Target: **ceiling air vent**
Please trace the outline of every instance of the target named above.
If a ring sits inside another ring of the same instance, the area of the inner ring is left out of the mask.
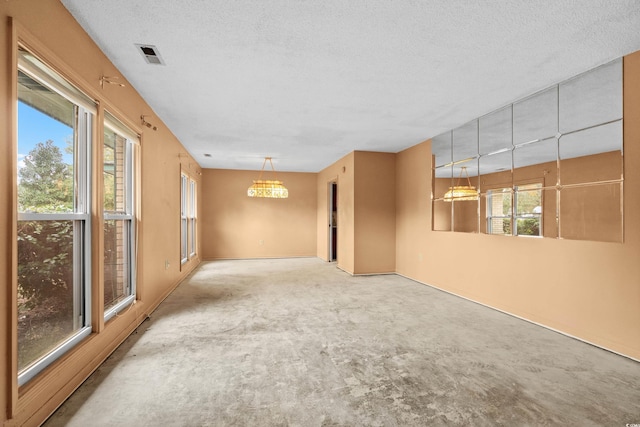
[[[156,46],[152,45],[140,44],[136,44],[136,46],[144,58],[147,63],[157,65],[165,65],[165,64]]]

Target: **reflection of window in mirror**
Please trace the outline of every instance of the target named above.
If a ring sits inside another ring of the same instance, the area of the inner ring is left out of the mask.
[[[511,220],[512,194],[511,187],[506,188],[500,188],[489,190],[487,192],[486,214],[487,226],[486,230],[487,234],[506,235],[511,235],[512,226],[511,225]]]
[[[479,232],[489,234],[544,237],[619,242],[623,241],[623,201],[622,61],[618,59],[509,105],[433,138],[432,145],[436,161],[433,178],[433,230],[478,232],[476,228],[461,225],[479,224]],[[450,170],[463,162],[470,165],[468,172],[481,197],[479,204],[461,206],[457,211],[446,204],[446,190],[457,175]]]
[[[542,236],[543,203],[542,199],[543,183],[532,183],[528,184],[515,185],[512,190],[511,186],[487,190],[486,215],[486,233],[498,235],[537,236]],[[513,205],[513,218],[511,214]]]
[[[542,220],[543,216],[542,195],[542,183],[528,184],[515,186],[515,191],[514,195],[515,199],[514,204],[515,209],[514,216],[514,221],[516,225],[514,235],[523,236],[542,236]]]

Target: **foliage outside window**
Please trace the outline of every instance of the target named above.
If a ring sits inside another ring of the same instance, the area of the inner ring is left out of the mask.
[[[515,209],[514,216],[516,235],[523,236],[542,236],[542,183],[522,185],[515,187]]]
[[[18,266],[18,382],[22,385],[90,333],[90,287],[86,278],[90,277],[90,195],[89,174],[92,120],[96,104],[39,60],[21,48],[18,57],[18,222],[17,226]]]
[[[531,184],[515,186],[513,192],[511,187],[487,190],[487,234],[530,236],[542,236],[542,183]],[[514,215],[511,215],[513,201]]]

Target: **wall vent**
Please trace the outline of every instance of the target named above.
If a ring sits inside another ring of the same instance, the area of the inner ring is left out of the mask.
[[[156,46],[152,45],[144,44],[135,44],[135,45],[147,63],[157,65],[165,65],[165,64]]]

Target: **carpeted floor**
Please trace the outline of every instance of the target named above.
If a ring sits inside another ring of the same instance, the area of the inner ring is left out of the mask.
[[[51,426],[350,426],[501,425],[524,426],[559,425],[584,426],[593,425],[624,426],[628,423],[640,423],[640,364],[551,331],[395,275],[352,277],[330,264],[314,258],[226,261],[203,263],[78,390],[44,425]]]

